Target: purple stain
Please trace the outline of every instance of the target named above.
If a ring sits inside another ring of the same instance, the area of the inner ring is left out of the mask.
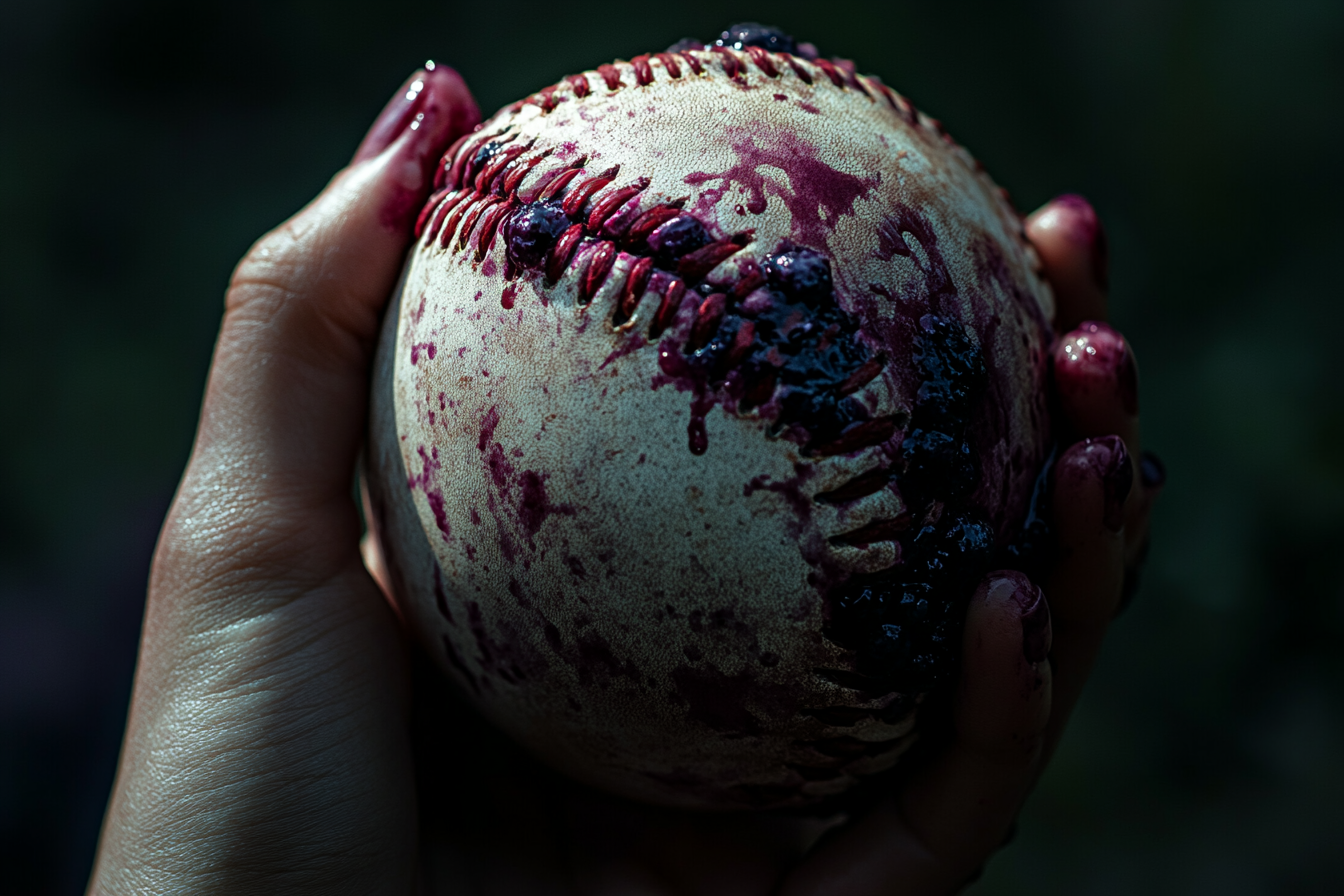
[[[496,406],[492,406],[483,419],[482,426],[478,442],[478,450],[485,451],[486,447],[494,437],[494,433],[500,419],[500,415]]]
[[[439,530],[444,541],[450,541],[450,531],[444,499],[438,489],[425,489],[426,498],[435,520],[436,526]]]
[[[792,216],[795,240],[803,244],[824,247],[840,216],[853,213],[855,201],[871,193],[880,184],[880,176],[863,177],[839,171],[820,160],[817,148],[785,130],[765,131],[765,125],[757,125],[763,132],[762,139],[742,128],[729,129],[729,141],[738,158],[738,163],[722,172],[696,172],[686,176],[685,183],[703,188],[696,207],[706,217],[736,183],[751,197],[745,207],[756,215],[765,211],[767,192],[782,200]],[[789,172],[788,188],[762,172],[771,168]],[[719,183],[717,187],[704,187],[711,183]]]
[[[433,342],[415,343],[411,349],[411,364],[416,365],[422,352],[431,360],[435,358],[436,354],[436,346]]]
[[[517,283],[511,283],[504,288],[501,298],[501,305],[503,309],[510,310],[514,308],[515,300],[518,288]]]

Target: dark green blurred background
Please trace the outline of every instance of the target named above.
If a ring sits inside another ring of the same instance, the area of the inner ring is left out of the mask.
[[[1025,813],[1018,842],[996,859],[975,892],[1053,894],[1344,892],[1344,573],[1344,380],[1336,367],[1344,307],[1340,164],[1344,147],[1344,2],[949,2],[589,5],[398,3],[52,1],[0,4],[0,690],[0,891],[15,893],[78,893],[88,872],[126,708],[149,554],[188,449],[229,268],[254,238],[302,205],[349,156],[369,121],[406,75],[427,56],[460,68],[488,112],[567,73],[753,18],[774,22],[883,78],[947,125],[1027,211],[1062,190],[1092,197],[1111,232],[1114,315],[1141,359],[1146,442],[1166,459],[1171,480],[1154,522],[1157,538],[1136,607],[1119,623],[1059,754]]]

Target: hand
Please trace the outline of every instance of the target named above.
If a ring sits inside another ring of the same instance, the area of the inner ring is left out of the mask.
[[[450,141],[477,120],[476,106],[454,72],[438,69],[418,74],[380,117],[353,161],[310,206],[254,247],[235,272],[191,460],[156,553],[136,684],[123,754],[90,891],[408,892],[415,876],[416,812],[405,643],[357,550],[358,516],[348,489],[362,428],[374,331],[404,253],[412,219],[428,190],[428,171]],[[486,892],[516,892],[521,881],[541,892],[877,892],[943,892],[967,879],[1002,838],[1064,722],[1119,598],[1125,545],[1137,552],[1154,488],[1136,488],[1125,503],[1122,533],[1107,528],[1106,495],[1119,452],[1113,441],[1073,449],[1061,459],[1055,499],[1063,556],[1046,588],[1055,621],[1052,658],[1033,660],[1050,644],[1049,624],[1024,625],[1021,604],[1032,588],[1017,576],[988,580],[971,604],[954,738],[891,797],[808,853],[827,822],[761,816],[705,818],[626,804],[563,781],[519,754],[466,712],[452,720],[437,703],[421,715],[437,722],[449,750],[435,753],[433,737],[419,738],[425,852],[432,870]],[[1041,217],[1031,231],[1059,293],[1063,319],[1080,318],[1103,291],[1071,288],[1063,279],[1083,257]],[[1077,389],[1078,405],[1100,411],[1101,430],[1072,413],[1079,436],[1120,431],[1137,452],[1137,421]]]
[[[306,209],[255,244],[234,272],[191,458],[156,549],[127,733],[90,887],[91,893],[411,893],[416,842],[414,779],[408,729],[406,654],[395,618],[359,559],[360,516],[350,494],[355,460],[363,437],[368,375],[377,327],[433,170],[448,143],[480,119],[474,102],[457,74],[441,66],[414,76],[379,118],[353,160]]]

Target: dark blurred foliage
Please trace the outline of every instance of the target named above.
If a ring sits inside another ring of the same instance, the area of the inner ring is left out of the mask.
[[[1065,2],[679,4],[632,7],[501,4],[54,0],[0,5],[0,458],[0,889],[7,893],[77,893],[87,875],[124,721],[150,549],[189,446],[229,268],[255,237],[303,204],[348,157],[371,118],[408,72],[428,56],[460,68],[488,111],[575,70],[715,31],[738,17],[770,20],[882,77],[946,123],[1027,210],[1066,189],[1092,197],[1112,236],[1114,314],[1142,361],[1145,439],[1166,458],[1171,480],[1154,522],[1157,539],[1136,606],[1118,625],[1060,752],[1024,815],[1018,841],[993,862],[975,893],[1320,893],[1344,891],[1344,573],[1344,377],[1335,370],[1344,309],[1340,160],[1344,160],[1344,5],[1337,0]]]

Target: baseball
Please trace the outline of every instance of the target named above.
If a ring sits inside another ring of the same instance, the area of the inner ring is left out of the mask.
[[[480,711],[546,762],[582,781],[641,801],[703,809],[800,807],[838,794],[893,766],[918,735],[921,703],[956,677],[964,607],[982,573],[1017,556],[1050,443],[1045,389],[1053,303],[1017,214],[969,153],[898,93],[772,28],[743,24],[709,44],[693,41],[569,77],[497,113],[446,153],[382,331],[373,387],[367,466],[372,513],[400,614],[441,667]]]

